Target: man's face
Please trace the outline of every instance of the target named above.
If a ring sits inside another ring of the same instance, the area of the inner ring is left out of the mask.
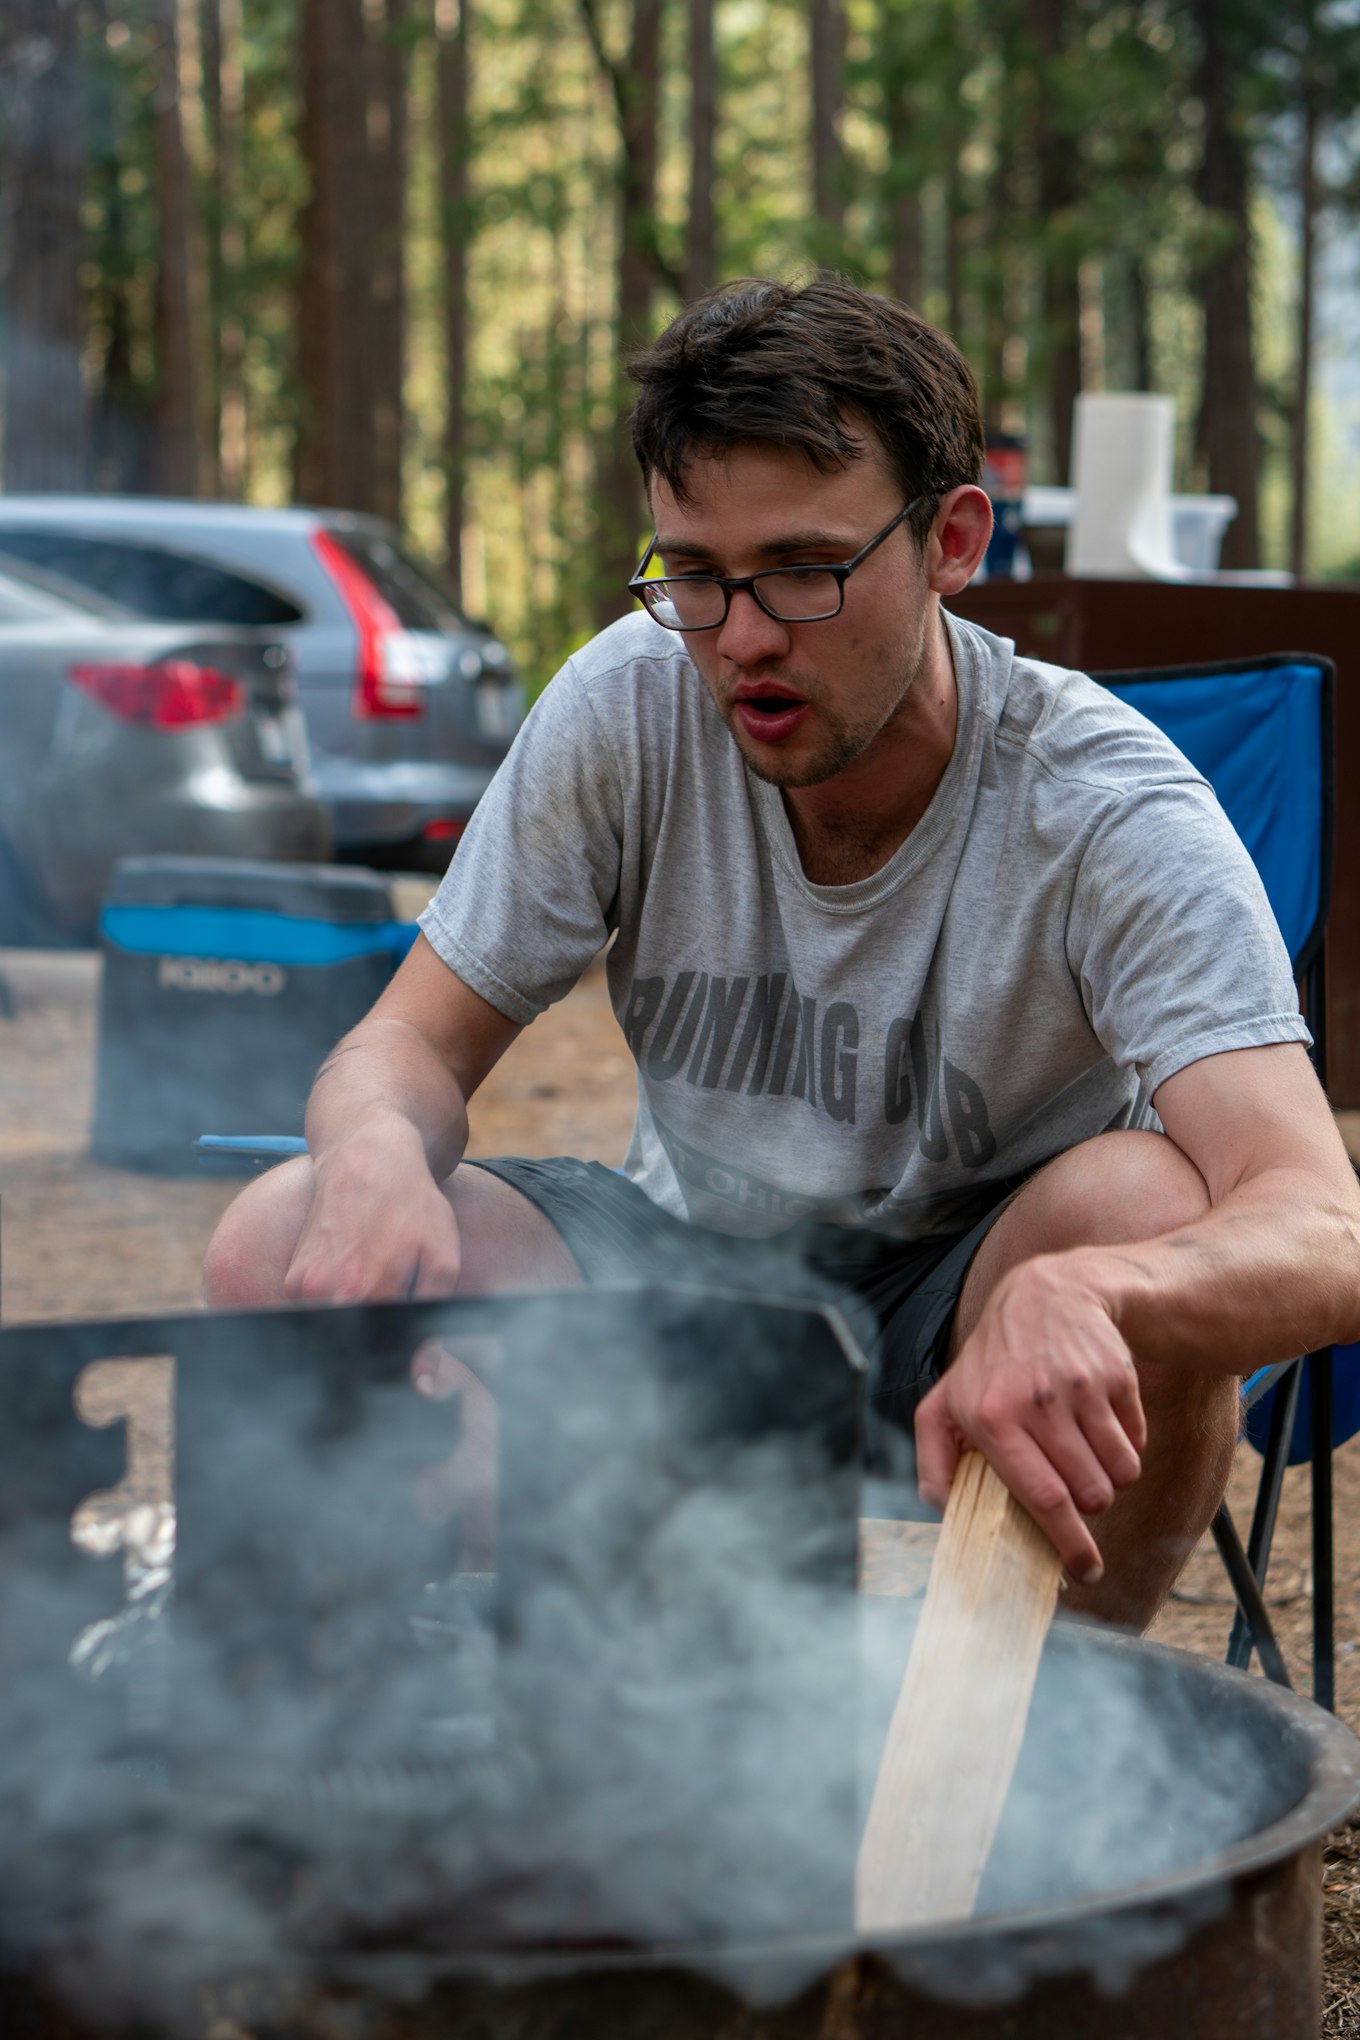
[[[845,584],[843,609],[834,619],[794,624],[766,615],[747,590],[734,594],[722,627],[684,634],[687,649],[748,764],[757,775],[784,789],[820,785],[863,756],[903,708],[921,671],[928,624],[935,608],[918,545],[904,523],[862,563]],[[681,505],[660,476],[652,479],[652,504],[664,572],[743,576],[776,566],[846,562],[903,507],[903,492],[877,449],[866,440],[864,457],[848,468],[822,474],[798,451],[756,443],[692,462],[685,475],[689,500]]]

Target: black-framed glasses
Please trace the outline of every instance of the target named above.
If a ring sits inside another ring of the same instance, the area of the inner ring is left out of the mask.
[[[657,549],[655,534],[628,586],[657,623],[673,631],[700,631],[720,627],[727,619],[733,593],[747,590],[763,611],[777,620],[790,623],[829,620],[843,608],[845,580],[915,511],[933,498],[926,493],[909,503],[849,560],[838,564],[793,565],[773,568],[740,578],[696,574],[650,577],[645,572]]]

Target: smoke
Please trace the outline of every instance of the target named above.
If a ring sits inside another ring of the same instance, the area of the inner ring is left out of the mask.
[[[244,1964],[289,1972],[328,1948],[716,1941],[849,1927],[855,1826],[855,1565],[861,1380],[853,1357],[819,1315],[659,1292],[518,1300],[508,1305],[252,1315],[30,1334],[54,1381],[42,1444],[55,1460],[74,1439],[86,1470],[28,1501],[0,1593],[0,1630],[24,1639],[0,1703],[0,1920],[11,1957],[55,1964],[78,1996],[105,2004],[123,1988],[158,2006],[180,2002],[198,1977]],[[111,1354],[175,1355],[177,1456],[172,1595],[146,1593],[140,1564],[118,1590],[116,1559],[92,1557],[90,1488],[108,1498],[117,1471],[71,1416],[72,1389]],[[488,1497],[486,1449],[496,1444],[495,1495]]]
[[[633,1290],[449,1305],[258,1314],[6,1332],[0,1378],[0,1970],[55,1976],[66,2000],[178,2032],[206,1987],[249,1974],[304,1992],[351,1958],[401,1965],[427,1958],[641,1949],[738,1981],[744,1995],[791,1992],[853,1948],[853,1860],[915,1620],[911,1603],[855,1595],[863,1371],[831,1320],[813,1312],[676,1290]],[[890,1957],[907,1984],[960,2003],[1001,2002],[1046,1968],[1082,1963],[1115,1992],[1226,1901],[1203,1867],[1304,1797],[1308,1752],[1252,1706],[1226,1707],[1170,1655],[1066,1625],[1052,1637],[974,1927],[903,1938]],[[168,1394],[174,1355],[174,1513],[142,1488],[161,1477],[134,1402],[125,1473],[109,1382],[90,1362],[137,1361],[160,1396]],[[132,1508],[123,1540],[98,1532],[95,1498],[122,1497]],[[1152,1886],[1154,1900],[1107,1922],[1112,1896]],[[104,1429],[77,1422],[73,1396]]]

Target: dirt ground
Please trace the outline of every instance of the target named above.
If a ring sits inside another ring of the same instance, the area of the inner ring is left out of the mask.
[[[99,961],[85,953],[0,952],[0,1235],[0,1315],[5,1323],[177,1311],[198,1306],[201,1256],[217,1218],[240,1185],[229,1178],[146,1176],[100,1166],[87,1153],[93,1101]],[[474,1102],[471,1153],[575,1154],[616,1164],[624,1154],[634,1104],[631,1063],[607,1002],[603,971],[597,967],[510,1052]],[[1360,2036],[1360,1825],[1359,1820],[1330,1838],[1324,1879],[1326,1918],[1323,2036]],[[1360,1445],[1357,1438],[1336,1455],[1337,1711],[1360,1733]],[[1308,1689],[1311,1605],[1307,1474],[1301,1469],[1288,1475],[1268,1598],[1296,1683]],[[1215,1554],[1208,1543],[1194,1555],[1153,1633],[1166,1641],[1221,1658],[1231,1619],[1231,1600]],[[1257,1461],[1244,1446],[1230,1491],[1240,1523],[1246,1525]],[[1341,1116],[1353,1153],[1360,1152],[1359,1114]]]

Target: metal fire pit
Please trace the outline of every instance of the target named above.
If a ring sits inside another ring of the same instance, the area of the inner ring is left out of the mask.
[[[839,1933],[742,1944],[607,1948],[559,1944],[459,1948],[459,1921],[435,1908],[376,1940],[276,1950],[270,1963],[241,1965],[209,1941],[147,2000],[137,1975],[105,1951],[85,1968],[8,1976],[0,2002],[6,2035],[21,2040],[171,2040],[245,2034],[267,2040],[545,2040],[1121,2040],[1316,2040],[1320,2005],[1321,1839],[1360,1798],[1360,1746],[1331,1716],[1281,1689],[1185,1653],[1071,1628],[1052,1637],[1016,1782],[975,1920],[867,1945]],[[1096,1751],[1092,1765],[1071,1749],[1071,1719],[1093,1691],[1173,1720],[1198,1742],[1186,1755],[1179,1795],[1163,1777],[1153,1806],[1132,1779],[1122,1793]],[[1231,1767],[1241,1776],[1235,1803],[1218,1790]],[[341,1847],[344,1822],[330,1825],[329,1847]]]
[[[852,1931],[856,1835],[915,1619],[911,1603],[854,1600],[858,1377],[853,1352],[832,1319],[655,1291],[649,1297],[171,1321],[1,1336],[0,1521],[0,2029],[12,2040],[846,2040],[1210,2040],[1315,2040],[1320,2000],[1320,1840],[1360,1800],[1360,1745],[1329,1716],[1280,1689],[1181,1653],[1060,1622],[1046,1648],[1021,1759],[974,1920],[867,1946]],[[72,1387],[91,1358],[177,1356],[181,1479],[173,1650],[153,1617],[135,1650],[68,1708],[70,1626],[108,1610],[108,1578],[69,1550],[70,1511],[119,1469],[108,1435],[87,1431],[59,1479],[34,1441],[69,1423]],[[477,1338],[497,1338],[502,1492],[495,1718],[486,1711],[486,1576],[461,1574],[440,1513],[403,1511],[463,1436],[442,1404],[423,1414],[408,1396],[411,1354],[434,1337],[477,1363]],[[692,1361],[716,1310],[742,1357],[730,1380]],[[641,1483],[600,1479],[601,1447],[621,1440]],[[760,1589],[754,1606],[723,1602],[729,1572],[752,1569]],[[574,1710],[591,1746],[556,1733]]]

